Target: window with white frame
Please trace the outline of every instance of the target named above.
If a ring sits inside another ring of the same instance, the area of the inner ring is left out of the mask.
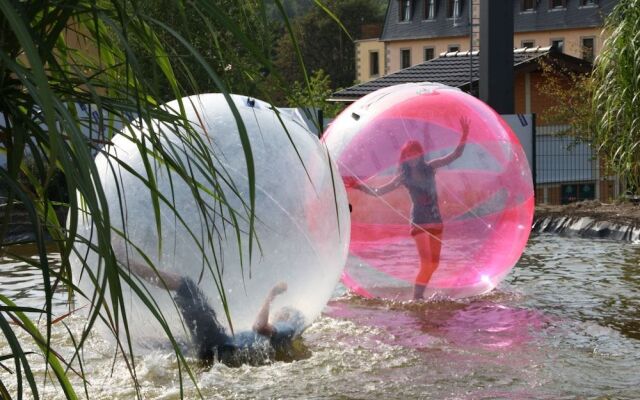
[[[447,18],[457,18],[461,17],[462,13],[462,1],[464,0],[446,0],[446,6]]]
[[[565,9],[566,7],[566,0],[549,0],[549,8],[552,9]]]
[[[435,19],[436,15],[436,0],[425,0],[424,19],[427,20],[431,20]]]
[[[411,9],[412,1],[410,0],[399,0],[400,5],[399,16],[399,20],[402,21],[410,21],[411,19]]]

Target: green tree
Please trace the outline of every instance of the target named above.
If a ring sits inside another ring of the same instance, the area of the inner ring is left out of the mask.
[[[369,0],[330,0],[323,3],[342,24],[344,29],[340,28],[329,14],[318,8],[314,8],[311,12],[296,20],[293,27],[294,37],[285,34],[278,40],[275,63],[284,76],[291,81],[305,81],[305,73],[298,62],[293,39],[295,38],[300,48],[304,62],[307,71],[316,71],[322,69],[329,75],[332,82],[333,88],[350,86],[355,81],[355,52],[353,40],[358,38],[360,28],[364,23],[382,23],[384,9],[379,2],[373,2]]]
[[[280,3],[284,12],[284,14],[287,18],[292,19],[298,17],[307,13],[314,8],[314,0],[281,0]],[[278,0],[268,0],[266,1],[268,16],[272,20],[284,21],[283,16],[275,2]]]
[[[343,105],[339,103],[332,103],[325,101],[332,95],[331,82],[329,76],[325,74],[323,70],[321,69],[314,72],[309,81],[309,85],[304,85],[299,82],[294,82],[292,89],[287,98],[288,106],[295,107],[307,107],[311,108],[322,109],[325,117],[332,118],[336,116],[342,109]]]
[[[601,53],[597,58],[593,76],[594,80],[593,107],[595,134],[595,142],[601,154],[604,155],[609,167],[620,175],[627,182],[629,190],[636,193],[640,190],[640,19],[640,0],[620,0],[605,22],[605,30],[609,36],[605,40]]]
[[[171,0],[139,0],[135,5],[155,27],[167,26],[171,29],[157,29],[156,33],[160,41],[166,44],[167,55],[173,64],[182,64],[190,67],[177,70],[174,78],[186,94],[216,91],[216,83],[204,66],[199,63],[196,56],[190,52],[189,48],[193,48],[221,79],[230,92],[258,97],[267,91],[264,77],[272,73],[271,56],[272,43],[279,23],[273,21],[274,15],[278,14],[278,9],[268,8],[261,1],[214,0],[201,7],[185,7],[184,3]],[[157,86],[164,77],[161,68],[154,60],[155,55],[149,54],[141,62],[149,72],[148,79],[152,79]],[[173,93],[169,87],[160,85],[161,95],[165,100],[172,100]],[[241,38],[249,39],[252,47],[246,49]],[[238,24],[230,28],[228,21],[234,21]],[[262,54],[259,58],[255,57],[255,53]],[[135,45],[144,47],[144,43]]]
[[[586,141],[592,141],[592,131],[593,115],[590,107],[585,107],[585,102],[593,96],[593,81],[590,70],[584,68],[583,71],[571,70],[552,60],[542,59],[539,63],[542,73],[537,88],[544,96],[546,107],[539,116],[539,124],[566,125],[568,130],[557,133],[567,134]]]

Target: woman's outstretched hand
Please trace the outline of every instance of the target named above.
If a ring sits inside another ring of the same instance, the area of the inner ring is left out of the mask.
[[[344,184],[346,188],[357,188],[358,184],[358,180],[356,177],[352,176],[344,176],[343,179]]]
[[[349,176],[347,177],[343,177],[343,181],[344,183],[346,188],[356,189],[357,190],[363,191],[363,188],[364,184],[362,183],[358,177],[353,176]]]

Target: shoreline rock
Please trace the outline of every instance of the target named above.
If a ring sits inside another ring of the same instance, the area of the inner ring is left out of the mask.
[[[8,206],[4,202],[0,204],[0,225],[7,222],[6,226],[0,226],[3,235],[0,239],[0,246],[7,246],[19,244],[31,243],[35,242],[36,238],[33,225],[29,217],[27,210],[19,203],[14,203],[11,209],[11,213],[5,222]],[[63,223],[66,219],[66,208],[60,207],[56,209],[57,218]],[[43,233],[46,241],[52,240],[45,229]]]
[[[563,206],[553,206],[541,205],[536,207],[532,231],[536,233],[550,233],[574,237],[595,238],[634,242],[640,242],[640,206],[631,202],[603,203],[596,201],[586,201]]]

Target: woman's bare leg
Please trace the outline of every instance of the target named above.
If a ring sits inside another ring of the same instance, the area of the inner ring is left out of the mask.
[[[419,254],[420,262],[419,270],[415,280],[414,295],[414,299],[422,299],[424,291],[432,276],[439,264],[441,249],[442,227],[436,227],[431,229],[426,229],[424,232],[416,234],[413,236]]]
[[[131,257],[136,250],[132,245],[128,246],[129,254],[127,251],[124,240],[119,237],[112,239],[112,247],[117,260],[123,265],[127,266],[132,273],[157,287],[163,288],[174,291],[178,289],[181,283],[182,276],[157,269],[135,261]]]

